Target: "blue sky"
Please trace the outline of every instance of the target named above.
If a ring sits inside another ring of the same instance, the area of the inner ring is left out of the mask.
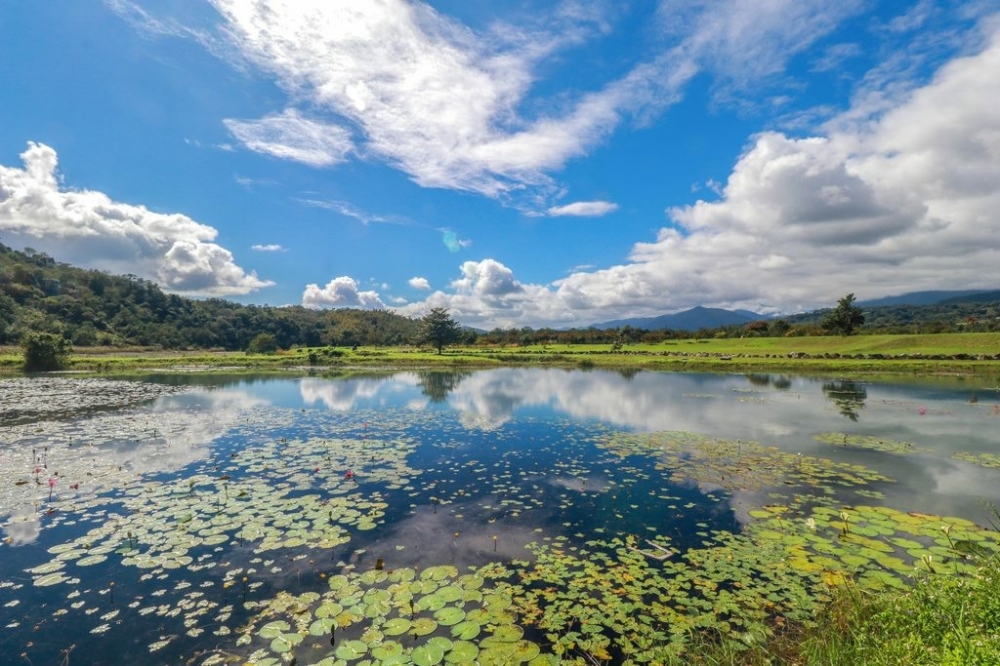
[[[448,307],[457,320],[476,327],[579,326],[629,316],[652,316],[700,305],[783,313],[827,306],[849,291],[863,299],[927,289],[997,288],[1000,242],[1000,3],[995,0],[735,0],[436,2],[317,0],[85,0],[59,3],[10,0],[0,12],[0,242],[47,252],[62,262],[149,278],[171,292],[261,304],[385,308],[416,317],[435,306]]]

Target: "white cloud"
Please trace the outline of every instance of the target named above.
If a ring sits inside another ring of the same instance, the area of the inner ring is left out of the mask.
[[[720,2],[693,1],[684,3],[660,0],[660,24],[668,34],[680,40],[679,49],[694,61],[699,69],[714,75],[716,97],[726,100],[769,77],[783,75],[788,60],[834,30],[842,21],[864,8],[863,0],[845,0],[838,2],[823,0],[724,0]]]
[[[500,262],[489,258],[479,261],[466,261],[460,267],[460,276],[449,284],[449,292],[435,291],[422,302],[410,303],[395,310],[407,316],[421,316],[433,307],[448,307],[455,319],[467,325],[489,327],[535,325],[547,322],[554,318],[572,318],[566,312],[560,312],[552,291],[544,286],[523,284],[515,278],[512,270]]]
[[[420,185],[472,191],[498,197],[530,187],[551,189],[550,173],[599,144],[629,115],[643,122],[680,99],[684,85],[700,71],[708,71],[722,83],[715,90],[743,89],[756,80],[780,72],[789,58],[832,30],[841,21],[863,5],[860,0],[831,3],[821,0],[729,0],[723,4],[698,2],[681,5],[663,0],[659,18],[669,38],[619,78],[591,87],[588,92],[560,90],[549,101],[530,98],[541,64],[561,49],[580,46],[613,30],[616,9],[584,7],[581,3],[560,3],[531,23],[512,26],[498,22],[477,33],[422,3],[399,0],[359,3],[348,0],[212,0],[225,22],[223,32],[245,61],[270,74],[288,92],[291,103],[314,114],[332,114],[357,130],[358,151],[402,170]],[[234,135],[254,150],[325,166],[345,158],[350,148],[350,134],[342,127],[314,123],[292,108],[259,121],[226,121]],[[333,143],[328,147],[313,146],[316,140]]]
[[[385,307],[378,293],[374,291],[359,291],[358,283],[352,278],[347,276],[341,276],[330,280],[322,289],[315,283],[307,285],[302,297],[302,305],[311,308],[333,308],[344,307],[368,309],[380,309]]]
[[[58,162],[56,151],[45,144],[31,143],[22,155],[24,169],[0,166],[0,227],[8,244],[28,245],[79,266],[133,274],[156,282],[168,291],[193,295],[215,296],[245,294],[274,284],[236,265],[232,253],[214,242],[218,231],[184,215],[155,213],[144,207],[116,202],[101,192],[85,190],[61,190],[56,170]]]
[[[288,250],[279,244],[256,244],[251,247],[252,250],[262,252],[284,252]]]
[[[413,277],[407,282],[412,288],[422,290],[430,290],[430,283],[426,278],[422,277]]]
[[[483,297],[498,298],[503,298],[516,294],[524,293],[523,287],[513,276],[513,272],[507,267],[501,263],[491,259],[486,259],[480,262],[468,261],[463,263],[461,267],[463,277],[451,283],[452,288],[461,293],[472,294]]]
[[[253,191],[262,187],[272,187],[278,184],[276,180],[264,178],[252,178],[240,175],[234,176],[234,181],[239,185],[249,191]]]
[[[655,315],[699,305],[787,312],[829,305],[848,291],[865,298],[929,289],[997,288],[994,266],[1000,266],[1000,118],[995,105],[1000,96],[1000,21],[984,24],[990,32],[989,46],[977,54],[956,59],[940,69],[933,79],[887,109],[879,107],[862,122],[856,109],[847,110],[851,123],[832,122],[827,134],[796,139],[774,131],[758,134],[734,167],[718,199],[668,209],[673,225],[662,228],[654,241],[635,244],[627,263],[599,270],[578,271],[547,286],[522,283],[498,260],[464,263],[450,293],[435,292],[424,302],[405,306],[404,313],[432,306],[451,307],[461,322],[476,326],[579,325],[628,316]]]
[[[834,71],[842,67],[845,62],[853,58],[859,57],[863,52],[860,44],[854,43],[840,43],[829,46],[825,49],[822,55],[815,60],[812,66],[812,71],[819,72]]]
[[[295,110],[289,109],[280,114],[269,116],[259,120],[245,120],[227,119],[223,121],[229,131],[250,150],[280,158],[292,160],[316,167],[330,166],[345,161],[353,147],[350,131],[337,125],[325,124],[304,118]]]
[[[568,216],[591,217],[600,217],[615,211],[619,208],[618,204],[604,201],[581,201],[559,206],[551,207],[547,210],[547,214],[551,216]]]
[[[318,208],[335,212],[341,215],[355,219],[366,225],[375,223],[384,224],[392,224],[402,226],[412,226],[413,224],[409,219],[396,215],[381,215],[370,213],[358,208],[349,202],[337,200],[303,199],[298,199],[299,203]]]

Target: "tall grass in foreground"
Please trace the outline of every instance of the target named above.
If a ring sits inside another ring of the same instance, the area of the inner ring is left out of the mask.
[[[813,625],[777,627],[772,635],[758,642],[721,642],[702,640],[683,658],[686,664],[721,666],[725,665],[910,666],[929,665],[960,666],[995,666],[1000,663],[1000,558],[996,555],[985,559],[975,575],[957,576],[928,573],[920,575],[909,590],[875,593],[862,590],[850,584],[840,586]]]

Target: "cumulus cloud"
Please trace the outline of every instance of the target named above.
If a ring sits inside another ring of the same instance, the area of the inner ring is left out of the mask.
[[[511,270],[495,259],[464,263],[450,293],[435,292],[423,303],[406,305],[406,313],[430,306],[450,307],[464,324],[484,326],[582,325],[627,316],[653,315],[703,305],[782,313],[829,305],[848,291],[865,298],[929,289],[996,288],[996,276],[988,269],[1000,263],[1000,118],[995,103],[1000,97],[1000,21],[984,23],[989,43],[981,52],[952,60],[930,80],[888,109],[880,108],[860,123],[854,108],[849,123],[830,122],[828,133],[799,138],[771,131],[757,135],[735,165],[718,199],[667,209],[671,224],[661,229],[654,240],[634,244],[627,263],[598,270],[581,270],[545,286],[518,281]]]
[[[428,290],[431,288],[429,282],[426,278],[422,277],[413,277],[407,282],[412,288],[422,290]]]
[[[668,304],[674,310],[701,304],[788,312],[830,304],[838,295],[851,290],[865,297],[928,289],[995,287],[995,278],[982,268],[1000,263],[1000,222],[993,213],[1000,204],[1000,118],[993,112],[1000,90],[1000,34],[995,32],[992,45],[981,53],[952,61],[929,83],[888,112],[876,114],[863,124],[850,123],[851,130],[798,139],[771,132],[760,134],[735,165],[719,200],[671,208],[666,212],[676,225],[662,229],[654,242],[635,244],[628,264],[574,275],[556,283],[559,299],[580,308],[614,311],[624,302],[632,312],[654,312]]]
[[[154,281],[168,291],[193,295],[215,296],[245,294],[275,284],[261,279],[237,265],[231,252],[213,242],[218,231],[181,214],[160,214],[141,206],[115,202],[102,192],[61,189],[57,171],[57,151],[44,144],[30,142],[22,157],[24,169],[0,166],[0,227],[8,244],[28,245],[79,266],[133,274]]]
[[[321,123],[304,118],[296,110],[290,109],[280,114],[273,115],[257,120],[224,119],[224,124],[233,136],[253,151],[318,167],[326,167],[345,161],[353,146],[350,132],[345,128],[335,125]]]
[[[406,316],[421,316],[434,307],[447,307],[456,319],[467,325],[488,327],[534,325],[567,315],[558,311],[558,307],[552,297],[552,291],[546,286],[524,284],[516,279],[512,270],[501,262],[488,258],[480,261],[466,261],[459,267],[460,275],[449,284],[449,291],[436,291],[421,302],[412,303],[396,308],[397,312]]]
[[[457,292],[498,299],[502,299],[517,294],[523,293],[523,286],[515,279],[511,270],[500,262],[490,259],[486,259],[480,262],[468,261],[461,265],[462,277],[450,284]]]
[[[615,211],[619,208],[618,204],[604,201],[581,201],[559,206],[551,207],[547,210],[547,214],[554,217],[561,216],[600,217]]]
[[[357,283],[352,277],[342,276],[331,279],[323,288],[314,283],[307,285],[302,297],[302,305],[311,308],[338,308],[343,307],[369,309],[380,309],[385,307],[378,293],[374,291],[360,291]]]
[[[262,252],[284,252],[288,250],[279,244],[256,244],[251,246],[251,250]]]

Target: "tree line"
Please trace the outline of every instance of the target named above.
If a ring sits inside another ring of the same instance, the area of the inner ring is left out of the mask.
[[[477,331],[459,326],[444,309],[435,309],[429,321],[407,318],[387,310],[314,310],[296,306],[243,305],[217,298],[193,299],[163,292],[156,284],[132,275],[119,276],[70,266],[32,249],[16,251],[0,243],[0,345],[21,345],[31,333],[49,333],[75,347],[106,346],[135,346],[186,349],[248,350],[257,338],[257,348],[388,346],[428,343],[439,350],[452,343],[510,346],[549,344],[608,344],[614,346],[692,338],[877,333],[908,333],[1000,330],[1000,294],[978,296],[927,306],[885,306],[859,309],[851,293],[833,308],[805,314],[695,331],[649,330],[625,325],[614,329],[582,328],[562,330],[530,327]]]

